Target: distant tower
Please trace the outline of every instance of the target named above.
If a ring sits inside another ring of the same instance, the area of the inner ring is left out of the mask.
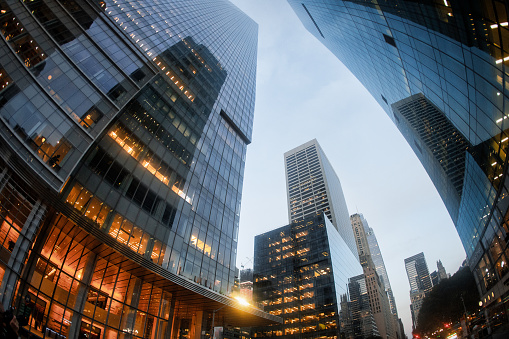
[[[354,255],[358,256],[347,207],[340,181],[333,168],[317,141],[314,139],[289,151],[284,154],[288,204],[288,213],[290,223],[300,220],[306,217],[315,215],[320,212],[324,212],[333,225],[338,231]]]
[[[439,281],[443,280],[448,278],[448,276],[444,267],[441,261],[439,259],[437,262],[438,273],[439,277]]]
[[[422,252],[406,259],[405,260],[405,266],[411,290],[410,289],[411,308],[413,328],[415,329],[417,325],[418,314],[422,305],[424,297],[431,291],[432,285],[429,272],[425,258]]]
[[[386,290],[384,279],[388,282],[388,278],[385,272],[385,278],[379,273],[373,260],[366,231],[369,230],[367,223],[362,214],[353,214],[350,218],[356,242],[360,262],[363,268],[370,305],[381,337],[384,338],[396,338],[397,325],[396,321],[397,319],[391,312],[390,302]],[[377,251],[377,260],[380,261],[381,255],[379,249]]]
[[[382,280],[385,286],[385,289],[389,298],[390,305],[392,314],[398,316],[395,300],[390,283],[384,262],[378,243],[377,239],[374,232],[372,228],[368,226],[367,222],[366,220],[365,226],[367,230],[366,234],[372,259],[378,274]]]

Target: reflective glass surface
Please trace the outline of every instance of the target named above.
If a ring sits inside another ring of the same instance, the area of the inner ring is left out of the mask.
[[[348,332],[351,326],[351,314],[357,300],[351,301],[348,295],[349,279],[362,273],[362,269],[357,259],[336,229],[324,214],[312,216],[255,237],[253,300],[264,305],[265,311],[283,318],[284,324],[253,329],[255,337],[283,336],[293,338],[335,337]]]
[[[38,310],[26,315],[22,326],[39,336],[109,338],[133,337],[154,338],[168,337],[173,325],[178,327],[173,333],[193,333],[202,329],[194,325],[198,312],[203,319],[203,330],[210,331],[211,309],[204,316],[203,305],[194,306],[165,292],[160,277],[164,276],[201,292],[216,301],[231,293],[234,280],[240,207],[246,149],[251,140],[254,107],[258,25],[228,1],[96,1],[46,0],[26,1],[0,0],[0,191],[2,195],[0,213],[0,278],[6,277],[0,286],[3,305],[15,304],[22,318],[24,309]],[[48,195],[28,189],[35,183],[45,185]],[[158,272],[159,279],[148,278],[149,272]]]
[[[509,32],[507,3],[496,0],[470,1],[410,1],[400,0],[378,1],[347,0],[343,1],[322,0],[288,1],[308,30],[340,59],[364,85],[401,131],[429,174],[442,198],[454,222],[468,257],[470,266],[478,275],[479,288],[484,293],[498,285],[489,298],[503,296],[509,291],[500,281],[507,274],[506,239],[509,229],[506,223],[508,209],[507,152],[509,137],[507,130],[509,102],[507,62],[509,62]]]

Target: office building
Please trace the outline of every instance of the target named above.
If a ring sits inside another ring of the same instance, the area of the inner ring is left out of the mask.
[[[359,300],[350,301],[348,284],[351,278],[362,275],[362,268],[346,243],[324,213],[304,218],[255,237],[254,276],[254,301],[263,304],[265,311],[283,318],[283,324],[253,328],[253,333],[256,338],[283,336],[287,338],[340,338],[356,334],[355,338],[360,338],[360,326],[355,333],[352,310],[360,311]],[[371,334],[375,333],[373,328]]]
[[[435,286],[439,284],[439,276],[437,271],[436,270],[430,273],[430,278],[432,282],[432,286]]]
[[[349,279],[348,287],[350,299],[348,304],[350,313],[350,321],[344,322],[351,325],[351,327],[347,329],[345,337],[350,338],[362,338],[379,337],[380,335],[375,318],[371,309],[369,294],[370,292],[367,287],[365,275],[361,273],[361,275],[356,276]]]
[[[363,269],[370,307],[375,319],[379,333],[382,338],[397,338],[397,318],[392,314],[389,300],[383,278],[379,274],[373,261],[366,230],[370,229],[363,215],[357,213],[350,216],[351,223],[357,246],[359,259]]]
[[[412,322],[414,330],[417,326],[418,314],[424,298],[428,295],[432,288],[432,283],[426,261],[423,253],[421,252],[404,260],[410,287],[411,310]]]
[[[257,44],[257,25],[228,1],[84,1],[48,0],[26,1],[0,0],[0,240],[0,300],[4,307],[16,306],[18,318],[25,329],[39,337],[66,338],[112,338],[125,337],[162,338],[176,337],[199,338],[214,326],[256,324],[280,320],[252,306],[243,306],[228,296],[234,283],[241,192],[246,148],[251,139],[254,105]]]
[[[366,235],[371,255],[371,258],[375,266],[377,272],[385,287],[389,301],[392,314],[398,317],[397,309],[395,300],[390,283],[384,261],[378,243],[377,239],[373,230],[367,223],[365,219],[361,220],[367,229]]]
[[[287,191],[289,221],[293,222],[323,211],[339,232],[355,256],[358,256],[347,207],[340,181],[333,168],[317,141],[314,139],[289,151],[284,154]]]
[[[403,134],[428,173],[441,197],[455,225],[467,255],[469,265],[474,273],[483,304],[492,316],[507,307],[504,303],[509,295],[509,285],[503,284],[507,278],[507,236],[509,232],[508,213],[507,154],[509,142],[509,128],[508,111],[509,93],[505,87],[508,80],[506,68],[509,62],[509,40],[508,11],[506,2],[497,0],[397,1],[372,2],[323,0],[289,0],[290,5],[308,30],[348,67],[383,108]]]

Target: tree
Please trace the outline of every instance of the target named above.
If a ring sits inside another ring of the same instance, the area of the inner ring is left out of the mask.
[[[424,298],[418,317],[418,325],[415,332],[422,333],[431,333],[438,329],[443,327],[445,323],[457,323],[464,314],[463,299],[467,312],[471,313],[478,311],[478,306],[479,296],[473,274],[468,267],[461,267],[451,278],[443,280],[436,286],[432,290],[429,295]]]

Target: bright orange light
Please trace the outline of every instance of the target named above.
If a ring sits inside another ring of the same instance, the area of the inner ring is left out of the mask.
[[[243,298],[239,296],[235,296],[234,298],[243,306],[248,306],[250,305],[248,301],[247,301]]]

